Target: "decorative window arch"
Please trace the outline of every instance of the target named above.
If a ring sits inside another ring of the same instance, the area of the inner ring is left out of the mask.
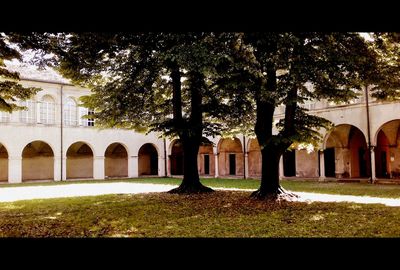
[[[49,95],[45,95],[42,99],[40,105],[40,122],[44,124],[54,124],[55,122],[55,102],[53,98]]]
[[[75,126],[78,124],[77,113],[77,105],[74,99],[70,97],[68,97],[64,105],[64,124],[68,126]]]

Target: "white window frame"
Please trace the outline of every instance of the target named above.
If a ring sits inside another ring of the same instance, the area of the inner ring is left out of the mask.
[[[80,116],[79,114],[79,116],[80,126],[91,127],[92,127],[96,124],[94,124],[95,120],[91,118],[83,118],[83,116],[93,114],[94,112],[93,110],[89,110],[88,108],[83,107],[79,107]]]
[[[37,104],[34,100],[27,100],[21,102],[21,105],[27,107],[27,110],[22,110],[20,113],[20,121],[23,123],[36,123],[37,118],[37,114],[36,110]]]
[[[51,125],[55,123],[55,103],[53,98],[51,97],[49,98],[53,99],[53,102],[46,101],[42,100],[40,104],[40,122],[44,124]]]
[[[75,101],[71,98],[68,98],[64,105],[63,112],[63,117],[64,125],[69,126],[77,126],[78,124],[77,112],[77,108],[78,108]]]
[[[0,122],[6,123],[10,121],[11,117],[11,114],[7,112],[3,111],[0,111]]]

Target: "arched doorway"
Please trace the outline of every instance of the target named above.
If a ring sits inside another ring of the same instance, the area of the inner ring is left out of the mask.
[[[262,161],[261,153],[259,144],[257,139],[255,138],[256,139],[251,139],[249,140],[248,149],[248,156],[249,176],[252,177],[261,177]]]
[[[377,133],[376,138],[375,158],[376,176],[378,178],[400,178],[400,134],[399,130],[400,126],[400,120],[394,120],[389,122],[388,122],[381,126]]]
[[[7,182],[8,180],[8,153],[6,148],[0,142],[0,181],[3,182]]]
[[[25,146],[22,153],[22,181],[33,180],[54,180],[54,153],[51,147],[46,143],[42,141],[33,141]]]
[[[128,177],[128,156],[127,152],[125,148],[122,144],[118,143],[114,143],[110,145],[106,148],[105,155],[105,178],[122,177]]]
[[[157,150],[154,146],[154,145],[150,143],[146,143],[139,149],[138,158],[138,170],[139,176],[144,175],[158,175],[158,154]]]
[[[67,159],[66,163],[67,175],[66,174],[67,179],[74,179],[93,178],[93,152],[91,148],[87,144],[83,142],[76,142],[69,147],[67,151]]]
[[[198,157],[198,167],[199,175],[205,176],[210,175],[214,175],[215,169],[215,160],[213,152],[213,147],[212,142],[208,140],[209,139],[203,137],[202,143],[199,148]]]
[[[219,155],[219,176],[244,176],[243,155],[242,144],[238,138],[227,138],[225,139],[221,139],[219,145],[218,149]]]
[[[354,126],[347,124],[344,124],[334,127],[328,136],[325,145],[324,155],[325,171],[325,177],[350,178],[362,178],[370,176],[370,170],[369,153],[365,137],[361,130]]]
[[[296,153],[295,149],[291,149],[293,150],[288,150],[284,152],[283,157],[283,162],[284,176],[287,177],[295,177],[296,175]]]
[[[183,147],[181,142],[178,138],[177,140],[173,141],[171,150],[170,161],[171,175],[183,175],[183,166],[184,168],[183,160],[184,156],[183,155]]]

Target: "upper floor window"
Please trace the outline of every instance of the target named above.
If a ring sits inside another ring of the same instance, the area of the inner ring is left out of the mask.
[[[95,122],[94,118],[90,118],[86,120],[88,120],[88,126],[94,126],[94,122]],[[93,115],[94,113],[94,111],[92,110],[88,110],[88,115]]]
[[[54,100],[51,96],[47,95],[45,95],[42,99],[40,105],[40,119],[41,123],[48,124],[54,124],[55,122],[55,104]]]
[[[94,111],[84,107],[80,107],[80,117],[81,125],[84,126],[94,126],[94,118],[83,118],[83,116],[88,115],[93,115],[94,113]]]
[[[0,122],[9,122],[10,120],[10,118],[11,114],[7,112],[1,111],[0,112]]]
[[[21,106],[25,106],[26,108],[26,109],[21,111],[20,114],[20,121],[24,123],[35,123],[36,121],[36,102],[32,100],[26,100],[28,101],[23,101],[21,102]]]
[[[76,103],[72,98],[68,98],[65,103],[64,106],[64,124],[70,126],[75,126],[78,124],[77,113],[77,107]]]

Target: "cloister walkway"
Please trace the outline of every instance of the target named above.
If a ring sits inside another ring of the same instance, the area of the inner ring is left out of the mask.
[[[22,200],[57,198],[84,196],[91,196],[111,194],[133,194],[155,192],[165,192],[175,187],[174,185],[148,184],[118,182],[114,183],[91,183],[56,185],[52,186],[12,187],[4,187],[0,188],[0,202],[12,202]],[[292,192],[300,196],[296,201],[308,202],[310,203],[315,201],[326,202],[350,202],[372,204],[383,204],[389,206],[400,206],[400,199],[382,198],[366,196],[336,195],[315,193],[303,192]],[[247,189],[219,188],[213,188],[217,190],[227,190],[254,191]]]

